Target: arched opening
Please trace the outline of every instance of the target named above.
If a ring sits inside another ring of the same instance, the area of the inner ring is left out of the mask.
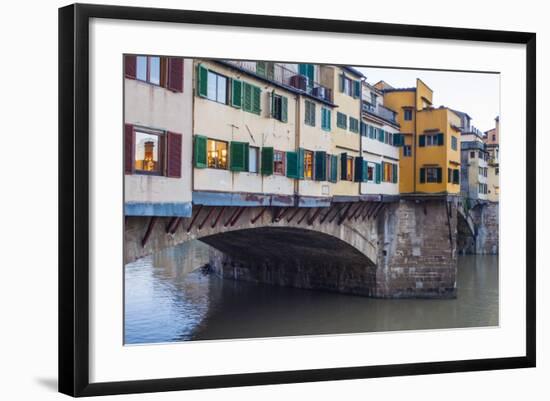
[[[457,212],[457,249],[459,254],[476,254],[476,241],[473,223],[471,220],[470,223],[462,212]]]
[[[376,287],[376,264],[357,249],[339,238],[316,231],[289,227],[264,227],[239,230],[207,236],[199,239],[219,251],[212,254],[211,266],[220,275],[227,278],[300,288],[331,291],[369,296],[373,295]]]

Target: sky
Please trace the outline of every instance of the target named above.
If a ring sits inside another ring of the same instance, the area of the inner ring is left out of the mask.
[[[416,78],[421,78],[433,91],[433,107],[445,106],[468,113],[472,118],[471,124],[484,132],[495,127],[495,117],[499,115],[500,105],[500,74],[460,72],[383,68],[357,67],[367,78],[367,83],[374,84],[382,79],[395,88],[416,86]]]

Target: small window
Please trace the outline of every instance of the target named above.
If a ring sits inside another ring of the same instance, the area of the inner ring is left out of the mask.
[[[346,173],[347,171],[346,180],[349,181],[353,181],[353,158],[352,156],[348,156],[347,158],[347,162]]]
[[[332,130],[331,129],[331,110],[327,108],[323,107],[321,110],[322,123],[321,125],[323,130],[328,131]]]
[[[136,173],[159,175],[162,175],[162,170],[163,150],[161,146],[161,138],[162,134],[153,132],[143,131],[136,129],[135,134],[135,163],[134,167]]]
[[[372,92],[370,93],[371,101],[370,103],[374,106],[378,105],[377,104],[377,97],[378,97],[376,93]]]
[[[483,159],[483,152],[481,151],[478,152],[478,157],[481,159]]]
[[[499,175],[499,167],[496,167],[495,170],[495,175]]]
[[[161,66],[160,57],[156,56],[136,56],[136,79],[157,85],[160,85],[160,74]]]
[[[496,141],[496,136],[494,133],[492,136],[492,141]]]
[[[404,109],[404,120],[409,121],[413,120],[412,119],[412,109],[411,109],[407,108],[409,109]]]
[[[273,154],[273,173],[277,175],[285,175],[285,152],[281,151],[275,150]]]
[[[223,104],[227,104],[227,87],[228,79],[224,76],[218,74],[209,70],[208,72],[207,85],[207,99],[215,101]]]
[[[315,103],[307,100],[305,102],[305,124],[311,126],[315,126]]]
[[[359,131],[359,120],[355,118],[351,117],[349,117],[349,127],[351,132],[358,133]]]
[[[287,98],[273,93],[272,98],[272,116],[273,118],[282,122],[287,122],[288,106],[288,102]]]
[[[228,165],[228,143],[224,141],[220,141],[211,139],[208,139],[207,148],[207,168],[223,169],[227,169]]]
[[[475,151],[471,151],[470,153],[470,157],[471,159],[475,159],[476,154]]]
[[[437,183],[439,180],[439,168],[432,167],[428,167],[427,169],[426,167],[426,182],[431,183]]]
[[[251,173],[258,173],[259,171],[259,147],[255,147],[251,146],[249,148],[249,162],[248,171]]]
[[[412,150],[411,145],[404,145],[403,148],[403,156],[406,157],[411,157],[412,155]]]
[[[370,162],[369,161],[367,168],[367,178],[369,182],[374,182],[375,178],[375,164]]]
[[[304,153],[304,179],[312,179],[313,177],[313,152],[311,151],[305,150]]]
[[[455,136],[451,136],[451,146],[452,150],[457,150],[458,148],[458,141],[456,137]]]
[[[347,115],[343,113],[339,112],[337,112],[337,127],[341,128],[342,129],[347,129]]]

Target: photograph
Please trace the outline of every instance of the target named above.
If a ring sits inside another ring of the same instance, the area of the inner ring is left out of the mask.
[[[200,58],[179,54],[123,54],[123,120],[121,124],[124,205],[123,256],[123,346],[201,341],[354,334],[358,333],[500,327],[499,237],[499,164],[501,80],[500,72],[429,69],[416,69],[406,65],[349,65],[292,61]]]

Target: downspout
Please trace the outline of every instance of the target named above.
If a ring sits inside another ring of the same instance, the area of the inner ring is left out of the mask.
[[[300,143],[301,137],[301,126],[300,124],[301,120],[300,116],[301,106],[301,102],[302,98],[300,94],[297,94],[296,97],[295,121],[295,132],[296,130],[295,139],[295,151],[299,154]],[[294,180],[294,191],[296,203],[297,208],[299,204],[299,178]]]
[[[416,185],[417,165],[417,161],[416,163],[417,157],[417,131],[418,127],[417,118],[417,102],[418,82],[415,90],[414,113],[414,131],[413,140],[414,144],[413,167],[413,192],[416,193]]]

